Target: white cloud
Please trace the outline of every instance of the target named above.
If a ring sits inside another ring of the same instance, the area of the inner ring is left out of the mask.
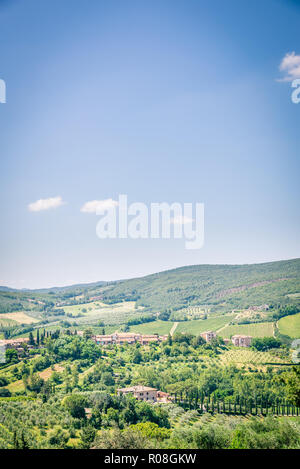
[[[296,55],[297,54],[295,52],[287,53],[282,60],[278,69],[286,75],[282,78],[277,81],[279,81],[283,82],[292,81],[297,78],[300,78],[300,55]]]
[[[175,225],[184,225],[190,223],[192,223],[194,220],[191,218],[184,216],[177,216],[171,219],[171,223]]]
[[[45,199],[40,199],[35,202],[29,204],[28,206],[28,210],[34,212],[35,212],[56,208],[64,204],[62,197],[58,196],[54,197],[53,197]]]
[[[110,198],[111,199],[99,200],[95,200],[86,202],[81,208],[81,212],[90,213],[100,213],[111,208],[118,206],[118,202]]]

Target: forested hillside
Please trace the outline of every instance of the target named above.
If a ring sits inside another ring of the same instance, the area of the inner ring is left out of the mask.
[[[119,301],[123,299],[136,299],[139,305],[160,310],[166,308],[180,309],[190,305],[206,305],[225,306],[229,310],[235,307],[247,307],[253,305],[260,305],[264,303],[284,302],[286,295],[300,292],[300,259],[252,265],[198,265],[184,267],[151,275],[141,278],[123,281],[107,288],[104,293],[104,298],[111,301]]]
[[[248,265],[199,265],[183,267],[150,275],[144,277],[109,283],[100,282],[91,284],[77,285],[61,288],[46,289],[33,291],[0,291],[0,313],[25,309],[31,309],[35,306],[41,306],[41,303],[33,303],[32,299],[48,304],[54,303],[82,295],[87,300],[94,295],[100,295],[105,303],[117,303],[121,301],[137,301],[137,306],[143,306],[151,310],[163,310],[169,308],[176,310],[195,305],[212,305],[216,310],[220,308],[230,310],[234,308],[245,308],[250,306],[271,303],[297,302],[299,298],[296,294],[300,292],[300,259]]]

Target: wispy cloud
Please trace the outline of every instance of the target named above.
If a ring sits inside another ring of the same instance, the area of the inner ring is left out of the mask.
[[[62,197],[58,196],[54,197],[53,197],[45,199],[40,199],[28,205],[28,210],[33,212],[37,212],[46,210],[56,208],[64,204],[66,202],[63,202]]]
[[[300,54],[298,55],[294,52],[290,52],[292,53],[287,53],[282,60],[279,67],[279,70],[284,73],[284,74],[283,78],[278,79],[277,81],[283,82],[287,82],[292,81],[297,78],[300,78]]]
[[[175,225],[184,225],[190,223],[192,223],[194,221],[193,219],[186,216],[177,216],[171,219],[171,223]]]
[[[95,200],[86,202],[81,208],[81,212],[90,213],[100,213],[111,208],[118,206],[118,202],[110,198],[111,199],[99,200]]]

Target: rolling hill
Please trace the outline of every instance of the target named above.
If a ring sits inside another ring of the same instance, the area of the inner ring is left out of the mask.
[[[169,308],[176,310],[195,305],[209,305],[216,310],[221,309],[230,310],[236,308],[246,308],[250,306],[282,302],[299,301],[299,296],[293,294],[300,292],[300,259],[291,260],[249,265],[201,265],[189,266],[162,272],[144,277],[119,282],[112,286],[108,286],[103,290],[104,300],[113,301],[136,299],[138,304],[146,308],[162,310]]]
[[[138,306],[143,306],[145,311],[162,311],[170,308],[175,311],[196,305],[208,305],[211,311],[230,311],[236,308],[245,308],[273,303],[299,303],[300,281],[300,259],[281,261],[258,264],[236,265],[197,265],[182,267],[138,278],[107,283],[102,282],[49,289],[25,291],[0,291],[0,313],[9,312],[19,310],[39,309],[45,304],[54,303],[83,295],[87,301],[94,295],[100,295],[104,302],[113,304],[123,301],[136,301]]]

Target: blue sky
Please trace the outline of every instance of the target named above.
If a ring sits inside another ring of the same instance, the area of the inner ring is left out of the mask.
[[[146,1],[124,0],[43,0],[0,0],[0,78],[6,81],[7,103],[0,105],[0,187],[1,220],[0,243],[0,285],[31,288],[132,277],[189,264],[214,263],[253,263],[299,257],[299,140],[300,106],[291,102],[291,82],[288,68],[279,69],[286,54],[300,55],[300,2],[275,0],[210,0],[158,0]],[[97,215],[79,211],[85,202],[93,200],[117,199],[119,194],[127,194],[130,202],[203,202],[205,206],[205,243],[203,249],[191,251],[184,249],[184,240],[99,240],[96,235]],[[58,196],[66,203],[56,208],[34,212],[28,210],[28,203]]]

